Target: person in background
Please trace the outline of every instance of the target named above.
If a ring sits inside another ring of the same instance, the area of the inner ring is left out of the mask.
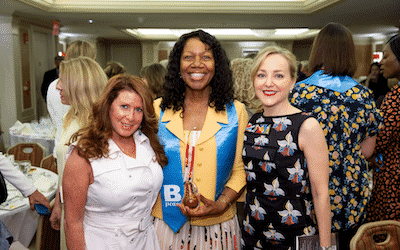
[[[61,102],[59,90],[55,89],[58,83],[58,78],[49,85],[46,99],[47,101],[47,107],[50,117],[56,128],[55,142],[55,146],[53,152],[53,156],[57,159],[56,151],[63,125],[63,119],[64,115],[68,112],[70,106],[66,105]],[[95,60],[97,53],[96,47],[92,44],[88,42],[79,40],[71,43],[66,52],[65,60],[69,60],[76,57],[81,56],[85,56],[91,58]]]
[[[104,69],[105,73],[109,79],[114,76],[120,74],[124,74],[126,73],[126,69],[125,68],[121,63],[112,61],[107,63],[107,67]]]
[[[47,93],[49,86],[54,80],[58,79],[59,75],[59,65],[64,59],[64,57],[62,56],[57,56],[54,58],[54,62],[56,66],[55,68],[45,72],[43,79],[43,81],[41,87],[41,94],[45,101],[47,101],[46,96],[47,98]]]
[[[382,118],[376,107],[371,91],[351,78],[356,70],[355,48],[351,32],[345,27],[338,23],[328,23],[321,30],[314,40],[309,60],[309,68],[312,75],[302,82],[296,83],[290,99],[294,106],[306,112],[310,112],[319,122],[323,130],[328,145],[330,174],[329,188],[332,217],[332,232],[339,232],[339,249],[349,249],[349,242],[365,218],[365,209],[370,197],[367,163],[366,159],[373,154],[377,134],[382,123]]]
[[[100,65],[91,58],[79,56],[79,57],[63,61],[60,66],[60,78],[57,84],[57,90],[60,90],[61,102],[65,105],[71,106],[64,118],[64,123],[56,149],[57,161],[57,167],[59,178],[59,186],[62,187],[62,181],[65,164],[66,153],[68,148],[67,144],[73,134],[81,128],[87,126],[89,122],[89,117],[91,114],[93,105],[101,95],[108,81],[108,79]],[[60,187],[57,193],[53,209],[50,219],[51,224],[54,229],[61,230],[61,249],[66,249],[66,245],[64,231],[64,211],[60,198]]]
[[[10,160],[6,158],[3,154],[0,154],[0,171],[4,178],[8,181],[20,191],[25,198],[28,197],[29,201],[30,208],[34,211],[34,204],[41,204],[45,206],[50,210],[50,206],[49,202],[45,196],[41,193],[37,189],[29,178],[25,176],[22,172],[15,168]],[[20,242],[16,241],[13,243],[12,241],[13,237],[8,237],[11,236],[8,231],[3,231],[3,228],[2,229],[0,234],[0,238],[5,237],[12,242],[4,242],[0,243],[0,249],[7,249],[8,245],[11,244],[11,249],[25,249]],[[0,228],[5,227],[4,223]]]
[[[43,194],[39,192],[30,179],[29,179],[20,171],[14,167],[10,160],[6,158],[3,154],[0,154],[0,171],[4,178],[17,188],[22,194],[24,198],[28,197],[29,199],[30,208],[33,210],[35,209],[34,206],[36,204],[41,204],[46,206],[50,211],[50,205],[48,200]]]
[[[234,98],[239,101],[246,105],[246,109],[250,118],[260,105],[260,100],[255,97],[254,89],[252,85],[251,75],[251,71],[253,64],[253,59],[249,58],[236,58],[231,61],[230,66],[232,72],[232,76],[234,83],[234,89],[235,91]]]
[[[152,91],[154,99],[161,97],[163,88],[163,86],[167,72],[166,68],[159,63],[155,63],[150,65],[143,68],[140,72],[140,76],[145,83],[149,86]]]
[[[154,106],[159,119],[159,136],[169,161],[163,170],[164,180],[159,197],[153,209],[154,222],[161,249],[239,249],[241,235],[236,213],[236,201],[244,189],[246,182],[242,158],[243,138],[248,119],[245,106],[234,99],[233,83],[227,55],[216,38],[202,30],[197,30],[180,36],[170,55],[163,97],[156,100]]]
[[[310,115],[291,105],[288,98],[291,90],[296,82],[297,68],[295,56],[287,50],[279,47],[267,47],[258,54],[254,61],[251,76],[254,83],[255,94],[262,102],[263,112],[254,114],[251,118],[245,132],[243,155],[247,179],[247,190],[242,234],[243,242],[243,249],[295,249],[296,236],[313,235],[317,232],[310,211],[314,203],[317,222],[320,246],[330,249],[331,243],[331,222],[330,203],[328,191],[329,174],[328,159],[328,149],[323,132],[317,120]]]
[[[389,87],[388,86],[388,80],[382,75],[379,63],[372,63],[370,67],[369,75],[368,75],[367,79],[361,82],[361,84],[371,89],[374,95],[374,99],[378,108],[379,108],[386,93],[390,91]]]
[[[303,65],[302,67],[302,62],[297,61],[296,64],[297,62],[297,67],[298,69],[296,82],[299,82],[307,78],[307,75],[302,71]]]
[[[81,250],[125,249],[159,250],[159,245],[152,222],[151,210],[158,196],[163,179],[162,166],[166,165],[168,160],[157,137],[158,121],[154,111],[152,94],[150,90],[138,77],[123,75],[118,75],[111,78],[103,94],[93,107],[93,114],[88,126],[74,134],[67,155],[67,160],[63,180],[63,185],[66,226],[67,249]]]
[[[309,77],[310,73],[309,72],[309,61],[307,60],[303,60],[302,62],[301,60],[301,65],[300,72],[301,72],[307,77]]]
[[[400,221],[400,183],[399,179],[400,173],[400,111],[400,87],[398,83],[386,96],[383,101],[381,106],[381,110],[384,120],[384,124],[377,137],[377,143],[375,152],[378,156],[379,164],[375,166],[373,174],[373,187],[370,201],[367,207],[367,221],[395,220]],[[381,70],[385,78],[395,78],[400,84],[400,35],[392,37],[383,49],[383,58],[381,62]]]

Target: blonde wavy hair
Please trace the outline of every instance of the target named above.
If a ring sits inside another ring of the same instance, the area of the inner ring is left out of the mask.
[[[100,65],[92,59],[88,57],[79,56],[79,57],[61,62],[60,67],[60,80],[62,84],[66,99],[69,101],[70,108],[65,117],[63,127],[66,128],[72,121],[76,119],[81,127],[83,127],[87,125],[89,121],[89,117],[92,111],[92,107],[102,93],[107,84],[108,79]]]
[[[253,59],[249,58],[236,58],[231,61],[230,66],[232,73],[233,80],[234,84],[234,95],[235,99],[245,104],[247,108],[251,109],[255,109],[261,104],[259,100],[255,97],[255,93],[251,76],[251,72],[253,64]]]
[[[96,47],[92,43],[85,41],[78,40],[71,43],[66,51],[65,60],[69,60],[73,58],[76,58],[80,56],[85,56],[95,60],[97,56],[97,51]]]

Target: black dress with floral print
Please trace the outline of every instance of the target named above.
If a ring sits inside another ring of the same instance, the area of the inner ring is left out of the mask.
[[[247,191],[242,236],[243,249],[287,249],[294,246],[296,235],[310,235],[315,234],[315,229],[311,214],[312,207],[309,180],[305,157],[298,145],[298,136],[301,125],[310,115],[303,113],[298,113],[284,116],[266,117],[257,112],[250,120],[245,132],[243,155],[247,181]]]

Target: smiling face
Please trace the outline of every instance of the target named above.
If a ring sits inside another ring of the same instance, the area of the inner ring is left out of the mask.
[[[61,80],[62,79],[59,79],[56,86],[56,89],[60,91],[60,93],[61,103],[65,105],[70,105],[70,104],[66,97],[65,96],[65,92],[63,84]]]
[[[383,54],[383,58],[381,61],[381,70],[385,78],[396,78],[400,80],[400,64],[396,57],[392,51],[389,44],[388,44],[384,47]]]
[[[139,128],[143,119],[143,103],[142,99],[136,92],[127,90],[121,90],[117,98],[113,101],[111,105],[109,114],[111,122],[113,129],[113,133],[112,138],[114,141],[123,138],[127,138],[132,136],[135,131]]]
[[[282,110],[286,108],[289,103],[288,96],[296,81],[295,77],[292,77],[288,60],[283,56],[279,54],[269,54],[260,65],[254,77],[254,84],[255,92],[256,96],[260,99],[264,106],[264,111],[273,109],[276,110],[282,108]]]
[[[191,38],[187,40],[187,41],[183,49],[180,62],[180,70],[181,76],[186,85],[187,88],[193,91],[202,91],[209,87],[209,84],[213,77],[215,72],[215,61],[213,57],[213,53],[209,46],[200,41],[198,38]]]

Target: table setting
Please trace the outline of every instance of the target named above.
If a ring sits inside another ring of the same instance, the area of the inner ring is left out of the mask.
[[[36,210],[30,210],[29,200],[28,198],[24,198],[20,191],[9,182],[5,180],[6,183],[8,196],[6,201],[0,204],[0,220],[2,221],[13,236],[15,240],[17,240],[24,246],[28,247],[36,232],[39,216]],[[7,156],[16,168],[23,173],[48,200],[51,201],[55,196],[58,184],[58,175],[51,171],[35,166],[31,166],[30,161],[14,161],[12,155]]]

